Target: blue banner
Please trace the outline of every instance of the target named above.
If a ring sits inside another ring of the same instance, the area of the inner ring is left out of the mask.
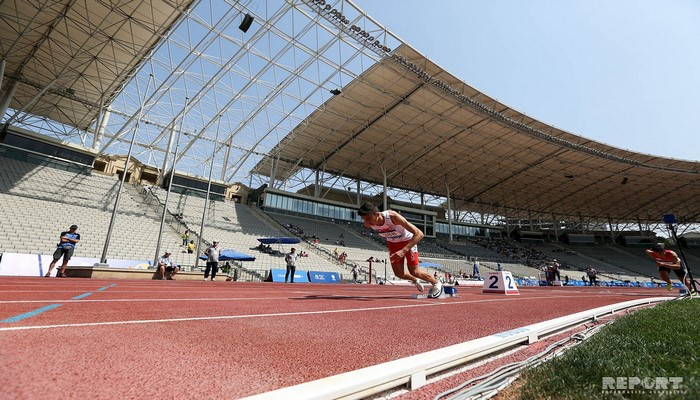
[[[310,283],[340,283],[340,277],[339,273],[334,272],[318,271],[310,271],[308,272]]]
[[[285,281],[286,269],[271,269],[268,277],[267,281],[276,282],[280,282],[284,283]],[[296,269],[294,276],[294,283],[309,283],[307,271]]]

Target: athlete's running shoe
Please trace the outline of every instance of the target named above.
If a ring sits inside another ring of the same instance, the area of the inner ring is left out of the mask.
[[[418,280],[417,279],[414,283],[419,292],[424,292],[424,285]]]
[[[429,294],[429,297],[434,298],[439,298],[443,293],[443,287],[442,283],[438,280],[432,287]]]
[[[671,283],[667,283],[666,285],[666,289],[667,291],[671,291],[673,290],[672,285]]]

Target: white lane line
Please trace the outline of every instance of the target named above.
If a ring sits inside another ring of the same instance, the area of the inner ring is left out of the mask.
[[[365,300],[369,299],[380,300],[410,300],[410,298],[386,297],[392,295],[398,296],[405,293],[385,294],[378,296],[359,296],[351,294],[317,294],[307,294],[308,297],[303,298],[309,300],[344,299],[348,300],[359,299]],[[283,296],[281,297],[250,297],[232,298],[228,297],[214,298],[178,298],[177,301],[226,301],[230,300],[234,301],[257,300],[279,300],[298,299],[301,297],[295,296]],[[151,298],[130,298],[128,299],[82,299],[81,302],[146,302],[151,301],[155,302],[162,301],[173,301],[172,298],[157,299]],[[0,300],[0,304],[34,303],[73,302],[72,300],[60,299],[44,299],[42,300]],[[136,291],[139,293],[162,294],[165,292],[141,291]],[[134,292],[121,291],[117,292],[114,291],[109,294],[122,294]],[[73,290],[67,293],[75,293]],[[56,292],[47,292],[50,293],[58,293]],[[212,294],[208,290],[207,293]]]
[[[196,321],[208,321],[253,318],[276,317],[329,314],[375,311],[423,307],[481,303],[496,302],[506,302],[522,300],[560,299],[564,297],[569,297],[580,298],[580,296],[545,296],[541,297],[521,298],[506,298],[475,300],[451,302],[435,302],[429,301],[422,304],[401,305],[377,307],[316,311],[309,311],[280,313],[237,315],[198,317],[177,318],[163,319],[99,322],[64,324],[8,327],[0,328],[0,332],[11,331],[19,331],[37,329],[45,329],[75,327],[82,327],[139,324]]]
[[[151,302],[194,301],[236,301],[259,300],[288,300],[290,297],[260,297],[256,298],[248,297],[243,298],[179,298],[175,300],[173,299],[157,299],[147,298],[141,299],[137,298],[129,299],[91,299],[69,300],[64,299],[52,300],[16,300],[0,301],[0,304],[34,303],[53,303],[57,302],[66,303],[86,303],[91,302],[95,303],[106,302],[106,303],[113,302]]]
[[[248,315],[233,315],[223,316],[201,317],[178,318],[166,319],[144,320],[119,321],[107,322],[83,323],[33,326],[28,326],[0,328],[0,332],[36,329],[64,328],[69,327],[81,327],[136,324],[159,323],[175,322],[196,321],[207,321],[252,318],[275,317],[327,314],[359,312],[403,308],[429,306],[433,306],[438,304],[424,304],[422,305],[400,306],[336,310],[295,312],[287,313],[254,314]]]
[[[358,299],[389,300],[424,302],[427,299],[399,298],[390,296],[399,296],[405,294],[405,291],[394,293],[389,292],[376,296],[360,296],[353,294],[342,294],[304,293],[310,296],[309,300],[341,299],[348,300]],[[228,297],[216,298],[178,298],[178,301],[221,301],[274,300],[297,299],[299,297],[291,296],[282,296],[278,297],[250,297],[232,298]],[[174,300],[169,298],[162,299],[146,298],[130,298],[126,299],[83,299],[79,300],[81,303],[92,302],[96,303],[105,302],[169,302]],[[61,302],[65,303],[78,302],[78,300],[61,299],[42,299],[40,300],[0,300],[0,304],[50,303]],[[546,297],[517,297],[503,298],[499,300],[519,300],[561,298],[581,298],[581,296],[550,296]],[[625,295],[628,296],[638,296],[642,297],[650,294],[647,293],[631,293],[627,294],[615,293],[599,293],[589,296],[594,298]],[[150,294],[162,294],[165,292],[143,291],[121,291],[117,292],[109,292],[113,294],[117,293],[121,294],[146,292]],[[448,300],[449,304],[460,304],[461,302]],[[50,291],[47,293],[64,293],[62,292]],[[77,291],[68,291],[65,293],[74,293]],[[672,294],[667,297],[677,297]],[[459,297],[454,297],[450,299],[459,299]],[[31,291],[27,293],[37,293]]]
[[[82,299],[78,300],[68,299],[21,300],[0,300],[0,304],[18,304],[41,303],[69,303],[78,302],[82,303],[139,302],[170,302],[174,299],[166,298],[131,298],[127,299]],[[328,295],[319,294],[318,297],[312,297],[308,300],[325,300],[331,298],[334,300],[350,300],[361,299],[409,301],[421,303],[426,301],[426,299],[422,299],[387,297],[390,294],[385,294],[377,297],[369,296],[357,296],[350,294],[340,295],[342,294]],[[178,298],[177,301],[248,301],[271,300],[285,300],[299,298],[297,297],[282,296],[284,297],[252,297],[232,298],[228,297],[216,298]],[[535,299],[535,297],[521,297],[523,298],[509,297],[511,298],[493,299],[488,300],[522,300]],[[582,296],[553,296],[549,297],[536,297],[536,299],[549,298],[579,298]],[[447,301],[448,304],[461,304],[461,301]],[[620,294],[607,294],[594,297],[612,296],[616,296]],[[459,299],[457,297],[450,299]],[[428,301],[437,301],[432,299]],[[444,301],[446,299],[439,299]],[[119,292],[120,294],[125,292]]]

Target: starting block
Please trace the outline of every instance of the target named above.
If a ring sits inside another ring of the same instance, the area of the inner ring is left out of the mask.
[[[443,286],[443,293],[438,297],[430,297],[429,294],[413,294],[412,297],[414,299],[421,299],[425,298],[438,299],[444,299],[448,297],[458,297],[456,289],[452,286]]]
[[[484,281],[482,293],[496,293],[510,295],[520,295],[514,279],[509,271],[497,271],[495,272],[489,272],[488,275]]]

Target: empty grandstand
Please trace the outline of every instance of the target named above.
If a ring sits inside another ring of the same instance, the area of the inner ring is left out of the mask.
[[[100,258],[102,252],[119,182],[116,177],[73,171],[61,168],[61,164],[46,160],[39,165],[0,156],[0,167],[3,171],[0,190],[3,207],[0,217],[3,233],[3,251],[37,254],[49,253],[58,241],[58,235],[72,224],[78,224],[82,238],[75,255]],[[111,245],[109,246],[108,259],[125,259],[152,260],[154,256],[153,237],[157,237],[160,215],[157,210],[145,203],[136,188],[125,187]],[[164,239],[165,247],[175,250],[181,244],[176,230],[168,230]],[[192,264],[193,257],[173,251],[175,260],[182,264]]]
[[[532,276],[556,256],[573,275],[591,265],[611,278],[652,275],[639,246],[661,239],[654,235],[665,232],[661,216],[673,212],[686,227],[699,221],[697,163],[635,153],[583,138],[524,115],[453,76],[349,2],[272,2],[262,11],[249,2],[145,2],[92,8],[89,16],[134,28],[113,32],[99,24],[84,24],[84,4],[5,2],[0,15],[16,29],[2,31],[1,184],[3,252],[47,253],[60,230],[76,222],[84,238],[79,245],[80,256],[153,261],[158,250],[171,249],[178,263],[193,267],[199,262],[181,246],[180,235],[187,228],[201,248],[214,239],[239,251],[255,252],[259,237],[287,235],[298,237],[309,256],[301,259],[301,267],[348,273],[353,264],[368,268],[368,258],[385,259],[384,242],[363,229],[355,211],[365,200],[398,211],[427,234],[420,250],[424,257],[456,273],[476,259],[487,269],[500,262],[523,276]],[[262,271],[281,266],[282,245],[272,253],[259,253],[249,269]],[[52,45],[70,42],[77,52],[53,58]],[[245,15],[250,25],[245,29],[236,28]],[[647,181],[659,182],[657,191],[648,190]],[[116,39],[98,47],[100,36]],[[340,263],[335,251],[347,254]]]
[[[0,250],[0,275],[12,289],[3,298],[2,335],[15,338],[19,351],[6,350],[7,393],[36,393],[47,398],[62,391],[86,399],[124,387],[127,397],[163,397],[187,385],[211,392],[212,398],[237,396],[231,389],[262,398],[351,398],[404,395],[384,391],[400,385],[402,391],[426,388],[403,397],[424,397],[453,380],[464,378],[485,387],[499,379],[499,389],[514,381],[516,374],[470,379],[509,358],[539,363],[587,338],[625,310],[632,312],[675,297],[697,297],[678,282],[661,287],[657,265],[643,250],[661,241],[691,264],[700,262],[700,163],[635,152],[581,136],[530,116],[473,86],[389,30],[351,0],[147,0],[132,1],[0,0]],[[439,296],[390,264],[420,238],[388,250],[387,239],[402,237],[401,228],[376,234],[357,213],[365,202],[396,212],[426,235],[417,245],[421,269],[448,284]],[[56,248],[61,253],[59,234],[75,223],[81,236],[66,275],[45,273]],[[599,366],[590,374],[638,383],[655,374],[667,381],[676,372]],[[202,282],[204,250],[214,242],[242,257],[221,261],[217,282]],[[470,65],[479,37],[435,37],[434,41]],[[154,266],[167,251],[181,270],[167,281],[125,283],[118,279],[161,279]],[[300,281],[287,284],[285,255],[294,246]],[[128,353],[103,339],[108,329],[131,339]],[[150,373],[165,365],[178,382],[153,385]],[[338,377],[367,375],[368,368],[387,369],[385,376],[339,381]],[[434,24],[431,7],[445,5],[426,1],[415,12]],[[312,378],[324,379],[318,391],[291,386]],[[640,355],[653,344],[630,339]],[[517,61],[511,46],[493,48]],[[610,361],[607,353],[588,356],[589,361]],[[588,385],[589,397],[610,394]],[[22,381],[39,370],[49,378]],[[56,353],[41,354],[36,338]],[[107,365],[99,374],[84,367]],[[35,294],[25,289],[28,285],[44,288]],[[217,378],[233,374],[237,384]],[[197,378],[216,369],[208,381]],[[254,358],[253,368],[238,368]],[[664,323],[651,323],[650,334]],[[294,364],[291,373],[278,365]]]

